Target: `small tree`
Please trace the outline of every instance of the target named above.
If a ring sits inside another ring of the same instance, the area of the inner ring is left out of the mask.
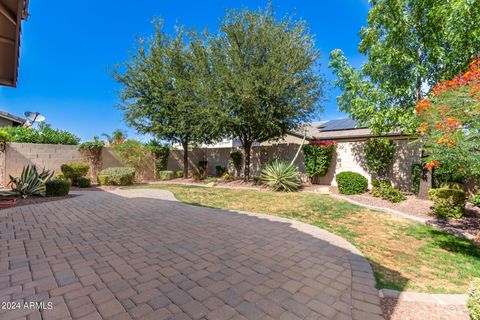
[[[122,86],[120,93],[121,103],[120,108],[125,112],[124,117],[127,123],[135,128],[141,133],[148,133],[165,140],[177,142],[182,146],[184,154],[183,161],[184,178],[188,178],[188,148],[191,143],[205,143],[213,141],[216,130],[209,130],[219,117],[212,115],[205,93],[209,88],[209,83],[205,79],[205,74],[208,70],[207,57],[207,50],[201,37],[193,31],[186,31],[182,28],[176,28],[174,35],[168,35],[162,31],[162,22],[156,22],[154,35],[148,39],[140,39],[137,51],[131,56],[131,60],[125,63],[125,69],[123,73],[118,66],[112,75]]]
[[[366,141],[365,147],[365,154],[366,162],[369,172],[377,178],[383,178],[387,176],[388,172],[392,165],[394,159],[396,148],[394,141],[392,139],[384,138],[371,138]]]
[[[281,138],[290,130],[307,121],[317,108],[317,104],[322,95],[323,79],[317,73],[317,62],[319,55],[305,22],[286,19],[277,20],[271,10],[267,9],[263,11],[231,10],[221,24],[219,36],[212,42],[212,76],[216,82],[211,91],[212,101],[220,105],[224,115],[223,124],[227,136],[240,139],[244,152],[244,179],[248,182],[250,175],[251,147],[255,141],[260,142]]]
[[[417,105],[416,110],[420,123],[419,131],[424,148],[428,151],[428,156],[426,166],[430,169],[437,167],[441,168],[442,172],[453,176],[460,175],[471,177],[480,175],[480,59],[474,59],[470,64],[468,69],[452,79],[440,83],[433,88],[431,98],[421,100]]]

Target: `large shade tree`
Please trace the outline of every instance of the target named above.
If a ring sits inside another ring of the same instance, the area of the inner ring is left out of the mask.
[[[255,11],[245,10],[232,10],[228,12],[220,27],[219,35],[211,41],[212,65],[212,76],[217,84],[211,89],[212,99],[223,110],[224,118],[222,122],[226,133],[229,137],[239,139],[243,147],[245,155],[244,180],[249,181],[252,143],[278,139],[285,135],[287,131],[296,127],[308,120],[315,111],[320,109],[318,103],[322,96],[323,78],[319,75],[317,61],[320,55],[304,21],[293,21],[287,18],[277,19],[270,9]]]
[[[179,143],[183,149],[184,178],[188,178],[188,146],[193,143],[197,144],[211,142],[215,137],[214,123],[216,118],[211,111],[206,93],[208,82],[204,81],[208,63],[207,49],[201,36],[192,31],[186,31],[182,28],[176,28],[172,35],[162,32],[162,21],[155,21],[155,34],[147,39],[140,39],[136,50],[122,68],[118,65],[113,74],[114,78],[122,85],[119,94],[121,101],[120,107],[124,112],[124,119],[139,132],[145,134],[150,134],[160,139]]]
[[[382,133],[392,130],[399,130],[405,133],[415,133],[419,120],[415,112],[415,104],[429,94],[434,85],[444,79],[448,79],[465,69],[468,64],[480,51],[480,4],[478,0],[372,0],[368,18],[368,25],[360,31],[360,51],[368,59],[359,71],[350,65],[341,50],[332,50],[330,65],[337,76],[336,84],[343,92],[337,99],[340,110],[345,111],[360,124],[368,126],[375,133]]]

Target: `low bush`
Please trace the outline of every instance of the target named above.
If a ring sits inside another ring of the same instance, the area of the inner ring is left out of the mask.
[[[219,165],[218,165],[215,167],[216,171],[216,175],[217,177],[221,177],[227,170],[227,168]]]
[[[234,177],[227,172],[225,172],[221,177],[222,180],[227,181],[234,180]]]
[[[208,161],[204,160],[200,160],[199,162],[198,160],[198,173],[204,178],[206,177],[207,171]]]
[[[162,180],[172,180],[174,177],[174,172],[169,170],[161,170],[163,171],[159,171],[159,179]]]
[[[368,189],[368,181],[365,177],[358,173],[349,171],[345,171],[340,173],[336,175],[336,180],[339,192],[346,195],[359,194],[365,193]]]
[[[87,188],[91,186],[91,179],[89,177],[81,176],[76,179],[76,185],[81,188]]]
[[[86,176],[89,170],[89,166],[87,163],[77,162],[70,162],[61,165],[61,170],[65,178],[70,180],[72,183],[72,185],[78,185],[78,181],[77,183],[78,178]]]
[[[468,293],[467,306],[470,312],[470,319],[473,320],[480,320],[480,278],[475,278],[472,282],[468,291]]]
[[[444,182],[440,184],[440,188],[446,189],[450,189],[461,190],[463,191],[463,184],[458,182]]]
[[[230,163],[233,167],[235,171],[235,175],[239,177],[242,167],[243,160],[243,156],[242,152],[239,151],[235,151],[230,154]]]
[[[442,217],[449,218],[459,218],[463,216],[466,200],[466,196],[464,191],[452,189],[439,188],[437,189],[429,189],[429,198],[434,202],[433,211],[434,213]]]
[[[390,180],[372,180],[372,195],[375,197],[379,197],[394,203],[397,203],[406,200],[406,196],[399,190],[394,188]]]
[[[129,185],[133,184],[135,176],[135,169],[128,167],[111,167],[113,168],[108,168],[101,171],[98,177],[98,180],[101,185]]]
[[[206,177],[198,171],[194,171],[192,175],[192,179],[196,180],[197,181],[204,180]]]
[[[179,170],[175,172],[175,178],[183,178],[183,171],[181,170]]]
[[[292,192],[298,190],[300,186],[300,181],[298,171],[294,166],[285,161],[281,160],[275,160],[270,163],[266,165],[262,172],[261,178],[261,182],[269,187],[274,191]]]
[[[69,194],[70,188],[70,181],[58,179],[54,179],[50,180],[45,183],[46,191],[46,196],[49,197],[55,197],[66,196]]]
[[[477,193],[477,194],[470,198],[469,201],[472,204],[478,207],[480,207],[480,193]]]
[[[257,186],[264,184],[262,182],[261,176],[254,176],[253,179],[253,184]]]

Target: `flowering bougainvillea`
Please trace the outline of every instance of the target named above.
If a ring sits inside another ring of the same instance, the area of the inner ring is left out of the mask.
[[[315,140],[306,145],[303,147],[304,159],[304,163],[307,176],[311,178],[325,176],[329,169],[333,154],[335,150],[336,142],[331,140]]]
[[[416,112],[420,120],[418,131],[429,156],[425,166],[430,169],[436,168],[462,175],[480,175],[480,58],[473,60],[466,71],[449,80],[444,81],[436,85],[432,90],[431,97],[419,101],[416,107]]]

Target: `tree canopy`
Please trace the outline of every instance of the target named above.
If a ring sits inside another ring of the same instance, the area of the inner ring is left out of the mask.
[[[337,99],[340,109],[347,112],[361,124],[367,126],[377,133],[400,129],[407,133],[413,133],[416,128],[415,106],[418,101],[430,93],[431,88],[444,79],[449,79],[466,68],[468,64],[480,51],[480,25],[478,18],[480,14],[480,2],[476,0],[372,0],[366,27],[361,29],[359,51],[368,57],[360,72],[350,65],[341,50],[332,50],[330,65],[337,76],[336,85],[344,91]]]
[[[162,21],[154,22],[155,32],[153,36],[147,39],[140,39],[136,50],[125,64],[123,69],[119,67],[113,73],[114,78],[122,85],[119,95],[121,99],[120,109],[124,111],[124,119],[140,133],[151,134],[157,138],[179,143],[184,147],[184,177],[188,176],[188,144],[193,143],[206,143],[215,140],[215,130],[208,130],[215,121],[205,93],[207,89],[204,80],[207,55],[205,44],[200,35],[193,31],[187,31],[180,27],[176,28],[173,36],[162,31]]]
[[[319,53],[304,21],[293,21],[288,18],[277,19],[269,8],[265,10],[252,11],[248,10],[232,10],[228,12],[220,27],[219,35],[211,41],[212,65],[212,74],[216,84],[211,92],[215,96],[211,101],[216,101],[225,116],[223,120],[226,135],[240,140],[245,151],[245,179],[249,180],[250,149],[254,141],[259,142],[281,138],[290,130],[308,120],[314,112],[321,109],[318,104],[323,95],[323,80],[318,71],[318,63]]]

